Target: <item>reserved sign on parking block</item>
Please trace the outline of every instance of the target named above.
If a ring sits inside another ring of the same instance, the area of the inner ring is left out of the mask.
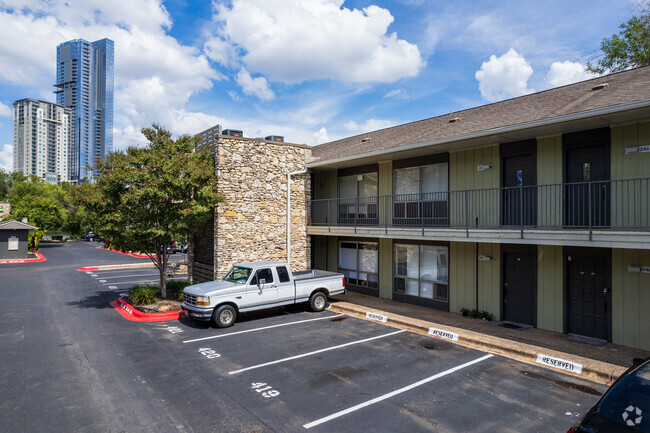
[[[558,358],[556,358],[541,354],[538,354],[536,362],[538,363],[547,365],[555,368],[560,369],[574,373],[581,374],[582,370],[582,365],[569,361]]]
[[[367,312],[366,314],[366,318],[378,321],[385,323],[387,322],[387,316],[380,315],[375,313]]]

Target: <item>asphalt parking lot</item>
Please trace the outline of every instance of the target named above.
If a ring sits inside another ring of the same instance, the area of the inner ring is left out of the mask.
[[[159,272],[157,268],[153,267],[142,267],[140,268],[127,268],[106,270],[84,271],[87,275],[95,281],[99,288],[104,289],[112,290],[125,295],[129,289],[137,285],[155,285],[159,284]],[[187,280],[187,268],[181,269],[170,268],[170,272],[174,272],[174,275],[170,276],[168,280]]]
[[[181,399],[189,406],[207,398],[206,390],[219,390],[273,432],[303,431],[468,432],[539,432],[564,431],[595,403],[604,390],[603,386],[497,356],[465,348],[446,341],[327,311],[320,313],[307,312],[303,305],[241,315],[234,327],[222,329],[188,319],[159,323],[138,323],[132,324],[171,354],[185,372],[193,372],[194,376]],[[156,277],[154,269],[122,270],[87,273],[96,283],[118,292]],[[144,362],[154,361],[141,352],[137,357]]]

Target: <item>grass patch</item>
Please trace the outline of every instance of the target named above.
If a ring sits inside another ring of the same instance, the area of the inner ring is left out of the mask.
[[[156,302],[159,296],[159,291],[158,287],[154,286],[135,286],[129,291],[129,295],[127,299],[130,304],[135,306],[140,305],[144,305],[151,304]]]
[[[127,298],[127,301],[132,305],[136,306],[154,304],[161,300],[160,286],[154,285],[148,285],[146,286],[136,286],[131,289]],[[169,280],[167,283],[167,300],[182,301],[184,288],[190,285],[189,281]]]
[[[190,285],[189,281],[169,280],[166,286],[168,299],[170,299],[182,301],[183,297],[183,289]]]

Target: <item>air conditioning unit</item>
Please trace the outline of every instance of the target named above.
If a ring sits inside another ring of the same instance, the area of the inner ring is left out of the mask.
[[[222,131],[222,135],[225,135],[237,137],[243,137],[243,133],[241,130],[227,129]]]
[[[283,136],[271,135],[266,137],[265,136],[265,140],[270,141],[284,142],[284,138]]]

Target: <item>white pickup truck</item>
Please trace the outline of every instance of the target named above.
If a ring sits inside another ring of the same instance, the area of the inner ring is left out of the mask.
[[[309,302],[311,309],[316,312],[323,311],[326,306],[328,296],[346,293],[344,274],[318,270],[311,270],[293,273],[286,262],[254,262],[236,264],[222,280],[207,282],[189,286],[184,289],[182,308],[187,311],[189,317],[201,321],[211,321],[218,327],[228,327],[234,323],[238,313],[304,302]]]

